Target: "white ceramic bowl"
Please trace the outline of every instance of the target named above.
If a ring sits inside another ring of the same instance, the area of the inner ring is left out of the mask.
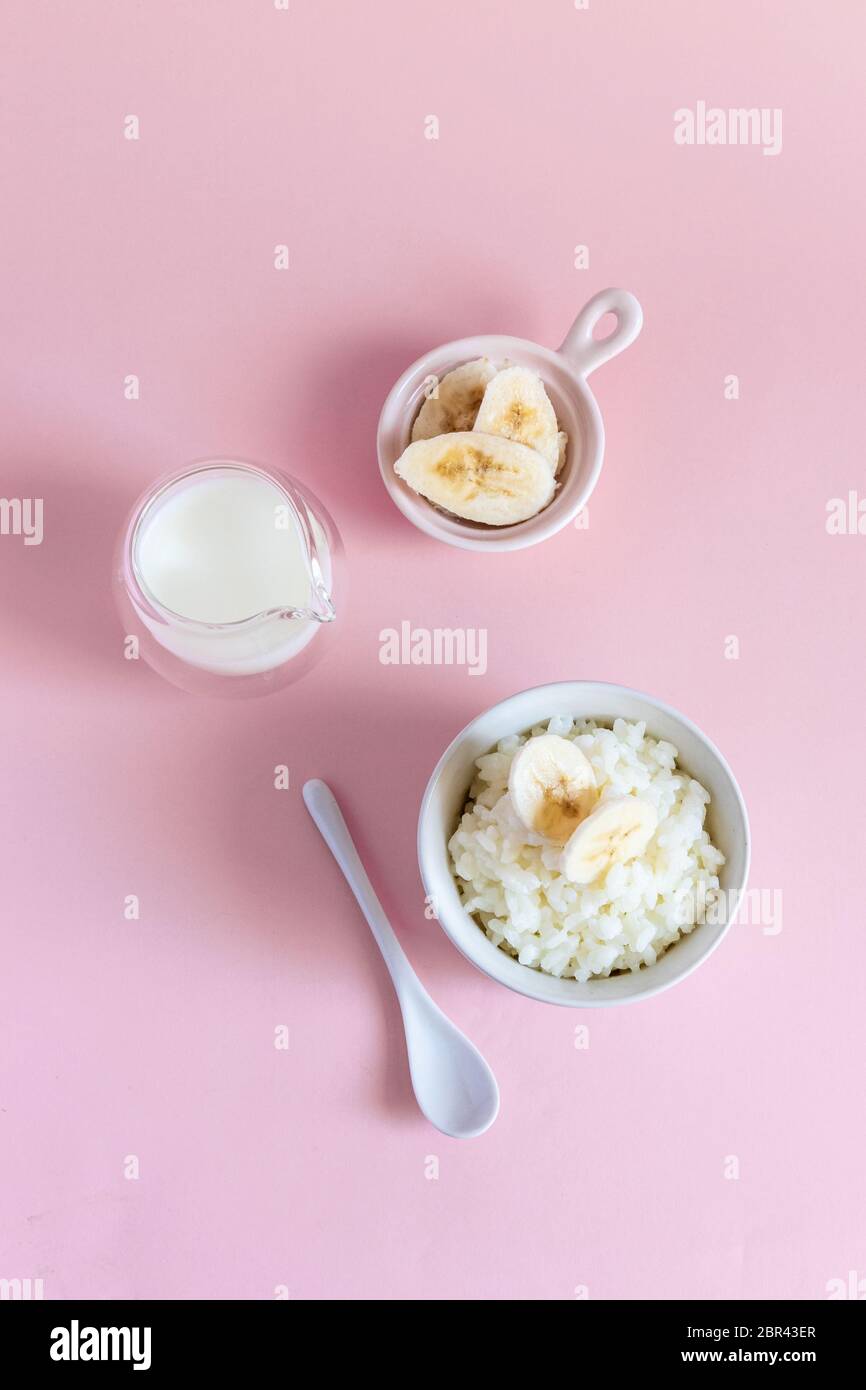
[[[446,344],[422,356],[405,371],[387,397],[380,416],[377,439],[379,463],[384,483],[396,505],[413,524],[430,536],[461,548],[473,550],[513,550],[536,544],[568,525],[586,504],[600,475],[604,451],[604,429],[600,410],[586,381],[592,371],[631,344],[642,329],[642,312],[638,301],[628,292],[612,288],[599,292],[584,306],[559,349],[554,351],[527,340],[505,336],[476,336]],[[506,527],[487,527],[449,516],[437,510],[394,473],[394,464],[411,441],[411,429],[431,379],[440,379],[456,366],[481,356],[534,368],[544,380],[561,428],[569,435],[568,451],[553,501],[541,512],[527,521]],[[616,326],[608,336],[597,341],[592,335],[597,324],[608,312],[616,317]]]
[[[598,682],[565,681],[528,689],[501,702],[475,718],[451,743],[436,766],[423,797],[418,826],[419,865],[426,893],[435,906],[441,927],[457,948],[487,976],[526,996],[549,1003],[579,1007],[612,1005],[652,996],[687,976],[712,953],[727,931],[747,881],[750,856],[749,824],[744,800],[730,767],[711,741],[685,716],[653,697],[622,686]],[[728,911],[723,923],[704,922],[669,948],[654,965],[631,973],[581,982],[556,978],[522,964],[491,943],[479,925],[463,908],[450,867],[447,845],[462,812],[473,777],[475,760],[508,734],[521,733],[555,715],[596,718],[608,723],[617,717],[646,721],[647,734],[672,742],[679,751],[679,765],[703,784],[711,796],[706,825],[712,839],[727,859],[719,875]]]

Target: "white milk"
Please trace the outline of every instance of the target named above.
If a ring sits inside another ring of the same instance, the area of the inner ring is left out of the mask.
[[[287,495],[271,480],[253,471],[215,467],[174,483],[148,507],[139,524],[134,551],[135,567],[144,590],[167,613],[167,623],[141,615],[160,644],[188,663],[217,673],[242,675],[270,670],[299,653],[314,636],[320,625],[313,618],[262,617],[252,624],[243,621],[277,610],[303,608],[311,603],[311,581],[302,533]],[[313,521],[317,544],[322,547],[324,579],[330,585],[329,563],[323,534]],[[188,624],[242,624],[241,628],[195,628]],[[171,614],[187,621],[173,623]]]

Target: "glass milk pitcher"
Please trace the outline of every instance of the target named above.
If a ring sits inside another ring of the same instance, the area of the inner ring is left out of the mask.
[[[198,463],[153,485],[135,504],[120,539],[115,564],[115,592],[127,635],[127,656],[140,656],[173,683],[187,690],[234,695],[263,693],[294,681],[323,655],[342,609],[342,546],[334,523],[320,502],[293,479],[276,470],[228,459]]]

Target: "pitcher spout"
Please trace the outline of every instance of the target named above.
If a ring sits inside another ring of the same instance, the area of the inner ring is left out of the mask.
[[[309,602],[301,609],[286,611],[285,616],[303,617],[321,624],[328,624],[336,619],[336,611],[330,589],[330,572],[326,539],[314,512],[298,484],[294,486],[289,494],[300,533],[309,582]]]
[[[311,585],[311,597],[309,605],[305,607],[285,610],[283,616],[289,618],[302,618],[324,624],[333,622],[336,617],[336,609],[330,594],[321,580],[317,583],[314,579]]]

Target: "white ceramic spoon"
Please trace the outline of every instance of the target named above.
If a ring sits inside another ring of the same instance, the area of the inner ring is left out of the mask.
[[[315,778],[305,783],[303,793],[305,804],[350,886],[378,944],[396,990],[404,1025],[412,1084],[419,1107],[430,1123],[447,1135],[457,1138],[472,1138],[486,1131],[496,1118],[499,1107],[499,1089],[491,1069],[475,1047],[440,1010],[422,986],[399,943],[368,878],[334,796],[325,783]]]

